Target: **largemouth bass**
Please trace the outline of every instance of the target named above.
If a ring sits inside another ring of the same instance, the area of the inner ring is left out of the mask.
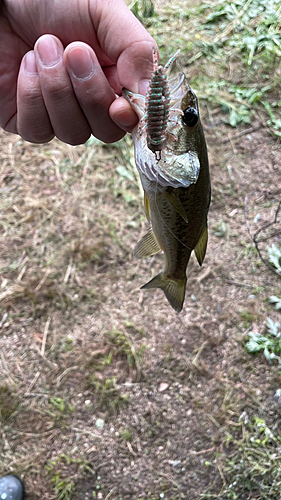
[[[193,249],[199,264],[202,265],[205,255],[208,237],[207,218],[210,201],[210,181],[207,150],[204,134],[199,115],[198,102],[195,94],[188,85],[185,74],[181,72],[168,79],[167,72],[179,53],[176,53],[165,66],[159,66],[156,49],[153,53],[154,67],[146,97],[123,89],[123,95],[131,104],[140,119],[138,126],[132,132],[136,164],[144,191],[144,202],[146,214],[151,226],[147,234],[139,241],[134,250],[134,255],[139,258],[149,257],[163,250],[165,259],[165,269],[141,288],[147,289],[158,288],[163,290],[171,306],[178,312],[182,311],[187,280],[186,269]]]

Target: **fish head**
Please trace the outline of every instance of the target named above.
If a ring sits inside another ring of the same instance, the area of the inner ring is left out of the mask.
[[[160,158],[147,147],[146,126],[148,118],[146,114],[146,100],[144,96],[123,89],[123,95],[130,103],[140,119],[139,123],[132,132],[136,164],[143,184],[144,176],[150,181],[154,181],[163,186],[180,187],[187,187],[197,182],[199,176],[202,159],[201,154],[206,148],[204,136],[199,114],[197,97],[188,84],[184,73],[180,72],[168,80],[170,95],[169,115],[165,132],[166,136],[165,148],[161,152]]]

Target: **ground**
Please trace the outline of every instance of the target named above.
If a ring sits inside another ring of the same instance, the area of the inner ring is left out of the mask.
[[[269,296],[281,294],[280,277],[268,267],[267,245],[280,244],[280,220],[263,231],[258,254],[253,236],[259,229],[274,220],[280,197],[281,139],[273,133],[261,113],[235,129],[226,123],[224,109],[208,104],[203,95],[201,114],[208,146],[212,184],[212,201],[209,216],[209,245],[202,269],[193,258],[189,265],[186,297],[183,311],[179,314],[173,311],[160,290],[141,291],[139,287],[163,268],[163,255],[140,261],[133,257],[133,248],[147,228],[137,174],[133,166],[133,150],[129,136],[118,144],[105,146],[93,139],[75,148],[55,140],[44,146],[33,145],[2,131],[0,150],[1,206],[0,277],[0,475],[15,472],[25,480],[28,500],[50,500],[95,498],[116,500],[199,499],[207,498],[278,499],[281,473],[277,471],[280,455],[280,373],[277,362],[269,363],[262,354],[253,357],[245,348],[250,332],[266,333],[266,320],[280,321],[280,314],[269,302]],[[194,76],[199,67],[195,62],[190,71]],[[210,67],[200,66],[204,75],[211,71]]]

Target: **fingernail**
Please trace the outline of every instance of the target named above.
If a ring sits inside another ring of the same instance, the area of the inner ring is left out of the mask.
[[[44,66],[49,67],[55,66],[61,59],[61,51],[55,39],[49,36],[44,38],[40,39],[37,45],[38,54],[41,61]]]
[[[89,52],[86,48],[78,47],[72,47],[67,54],[67,58],[70,69],[74,77],[82,80],[89,79],[93,74],[94,70],[94,66],[92,58]]]
[[[144,79],[139,82],[139,94],[141,94],[145,96],[148,89],[150,80],[148,79]]]
[[[24,68],[27,73],[35,75],[38,73],[36,63],[34,51],[30,51],[26,53],[24,59]]]

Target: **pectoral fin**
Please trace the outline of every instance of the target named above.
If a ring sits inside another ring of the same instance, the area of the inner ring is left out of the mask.
[[[138,258],[144,258],[149,257],[161,251],[161,249],[157,241],[154,233],[152,228],[151,227],[148,231],[141,239],[137,244],[134,250],[134,255]]]
[[[198,242],[194,250],[196,255],[197,260],[200,266],[201,266],[204,260],[205,255],[207,246],[208,236],[208,234],[207,223],[201,234]]]
[[[185,295],[186,281],[187,281],[186,277],[180,280],[173,280],[163,275],[163,273],[161,273],[156,276],[150,281],[146,284],[141,287],[141,289],[147,289],[158,288],[162,289],[171,306],[179,313],[182,309]]]
[[[166,190],[165,192],[165,196],[171,204],[183,219],[186,223],[188,223],[188,219],[184,208],[180,200],[173,191],[170,191]]]

